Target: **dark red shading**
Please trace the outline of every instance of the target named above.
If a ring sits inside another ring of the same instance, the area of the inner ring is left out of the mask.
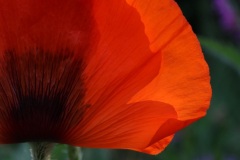
[[[54,53],[53,53],[37,48],[24,53],[20,54],[13,50],[7,50],[1,63],[0,73],[0,100],[1,108],[0,116],[1,124],[0,129],[5,132],[2,135],[7,143],[15,142],[36,141],[49,141],[60,142],[62,134],[79,123],[84,112],[87,106],[83,104],[84,88],[82,72],[84,69],[84,64],[82,59],[77,59],[69,49],[62,49]]]

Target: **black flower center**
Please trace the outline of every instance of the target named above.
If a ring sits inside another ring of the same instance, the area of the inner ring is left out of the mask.
[[[83,59],[75,56],[74,53],[67,49],[62,49],[55,52],[54,53],[37,48],[38,49],[31,49],[23,53],[20,53],[14,50],[10,50],[6,51],[0,63],[0,119],[1,123],[0,128],[0,136],[5,137],[7,143],[12,143],[30,141],[48,141],[61,142],[66,133],[80,122],[86,107],[83,103],[84,91],[83,78],[82,74],[84,69]]]

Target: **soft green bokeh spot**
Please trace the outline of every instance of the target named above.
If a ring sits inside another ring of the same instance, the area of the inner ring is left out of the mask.
[[[240,53],[239,48],[237,48],[232,44],[228,42],[224,42],[220,40],[212,39],[206,37],[200,36],[199,35],[199,39],[202,46],[207,52],[205,53],[211,54],[217,58],[218,58],[229,65],[235,69],[240,73]]]

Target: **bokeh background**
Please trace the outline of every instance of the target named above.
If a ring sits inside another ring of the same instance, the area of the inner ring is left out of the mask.
[[[211,76],[211,81],[213,92],[211,106],[206,117],[183,130],[177,133],[172,143],[166,148],[164,152],[156,156],[152,156],[131,151],[121,150],[82,149],[84,160],[240,160],[240,73],[240,0],[178,0],[177,2],[200,40],[205,56],[210,68]],[[0,145],[0,160],[30,160],[29,146],[26,144],[19,144],[15,145]],[[54,150],[53,160],[68,160],[67,153],[67,145],[57,145]]]

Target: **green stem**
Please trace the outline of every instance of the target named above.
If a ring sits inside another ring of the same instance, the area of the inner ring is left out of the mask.
[[[31,142],[30,144],[31,148],[31,152],[32,160],[50,160],[51,154],[51,152],[54,146],[54,143],[44,142]]]
[[[68,146],[68,152],[69,160],[83,160],[82,157],[83,155],[80,147]]]

